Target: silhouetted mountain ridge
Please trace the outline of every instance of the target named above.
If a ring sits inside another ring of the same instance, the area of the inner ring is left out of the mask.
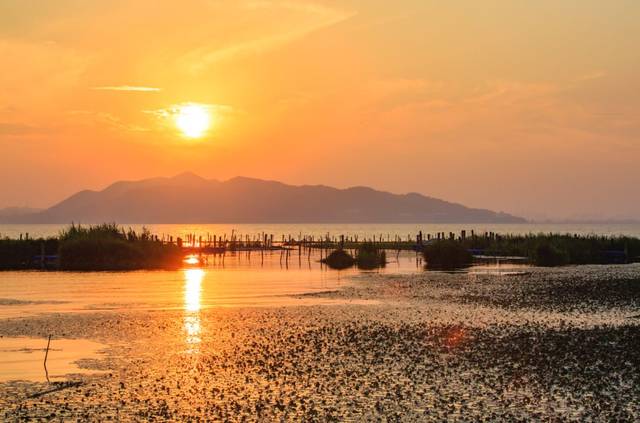
[[[393,194],[361,186],[339,189],[321,185],[294,186],[275,181],[268,181],[244,177],[236,177],[226,181],[208,180],[192,173],[183,173],[170,178],[154,178],[137,181],[118,181],[100,191],[84,190],[43,211],[5,218],[4,221],[31,223],[107,222],[112,221],[123,223],[432,223],[518,223],[526,220],[504,213],[498,213],[488,210],[471,208],[415,193]]]

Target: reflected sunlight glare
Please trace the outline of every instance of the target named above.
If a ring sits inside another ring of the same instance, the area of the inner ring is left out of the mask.
[[[201,269],[188,269],[184,271],[184,306],[185,312],[184,319],[185,341],[190,348],[187,352],[194,353],[198,353],[197,344],[201,343],[200,334],[201,330],[200,325],[201,294],[202,284],[205,272]]]
[[[184,261],[184,263],[191,265],[195,265],[200,264],[200,261],[198,257],[194,255],[189,255]]]
[[[184,302],[186,311],[199,311],[201,307],[200,301],[201,291],[201,286],[204,275],[204,270],[200,269],[188,269],[184,271],[185,278]]]

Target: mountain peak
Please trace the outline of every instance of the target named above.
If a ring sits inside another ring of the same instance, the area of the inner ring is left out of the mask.
[[[206,179],[190,171],[186,171],[176,175],[169,179],[175,180],[184,181],[206,181]]]
[[[239,176],[223,182],[205,179],[191,172],[185,172],[170,178],[155,178],[138,181],[121,181],[100,192],[88,192],[76,194],[42,212],[22,216],[24,222],[43,223],[68,223],[72,221],[93,222],[115,221],[121,223],[512,223],[525,222],[521,218],[488,210],[475,209],[418,194],[399,195],[364,187],[341,189],[323,186],[294,186],[279,182]]]

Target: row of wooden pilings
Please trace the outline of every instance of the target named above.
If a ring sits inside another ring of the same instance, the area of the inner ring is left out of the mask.
[[[367,243],[378,244],[382,247],[387,246],[391,249],[412,249],[416,246],[422,246],[427,241],[448,239],[466,240],[468,235],[473,239],[478,236],[473,229],[469,233],[463,229],[459,234],[442,232],[430,233],[425,236],[421,230],[415,237],[410,234],[405,238],[398,235],[389,234],[385,236],[381,234],[372,236],[346,235],[333,236],[328,233],[324,236],[300,235],[296,238],[291,235],[282,235],[280,240],[274,240],[274,235],[264,233],[252,236],[248,235],[238,235],[233,232],[228,238],[226,234],[220,236],[208,234],[205,236],[192,234],[188,234],[183,238],[164,234],[161,239],[155,235],[155,240],[178,245],[179,247],[194,248],[237,250],[281,249],[294,247],[307,248],[316,248],[343,247],[347,245],[357,245]],[[484,232],[483,237],[490,239],[496,239],[500,236],[493,232]]]

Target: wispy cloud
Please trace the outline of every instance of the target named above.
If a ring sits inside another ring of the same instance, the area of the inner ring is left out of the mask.
[[[578,82],[582,82],[595,80],[603,78],[607,76],[607,73],[603,71],[597,70],[599,71],[594,71],[590,73],[585,74],[578,77],[577,80]]]
[[[161,91],[161,88],[152,87],[140,86],[120,85],[122,86],[105,86],[93,87],[92,90],[107,91],[114,91],[135,92],[156,92]]]
[[[335,9],[312,3],[285,1],[264,0],[260,1],[250,1],[244,4],[246,10],[273,9],[282,9],[307,14],[309,22],[296,24],[291,28],[274,33],[265,33],[264,35],[217,48],[204,47],[198,48],[188,53],[183,57],[183,61],[189,64],[191,71],[196,73],[202,71],[214,63],[232,58],[261,53],[280,47],[314,32],[337,24],[355,16],[356,12],[347,11]]]

